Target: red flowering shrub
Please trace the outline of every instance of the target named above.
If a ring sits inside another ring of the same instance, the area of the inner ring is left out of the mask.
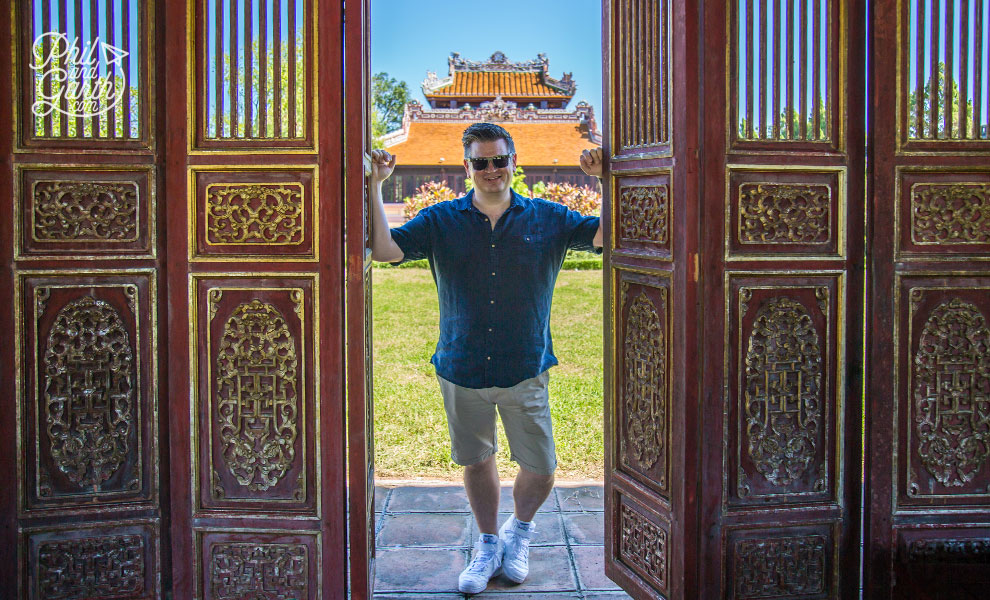
[[[410,198],[404,198],[403,216],[408,220],[413,218],[423,209],[443,201],[455,199],[457,196],[454,191],[442,183],[436,182],[426,182],[417,189],[415,195]]]
[[[587,216],[599,216],[601,207],[601,194],[596,190],[586,187],[581,187],[566,183],[546,183],[542,187],[538,184],[534,186],[534,196],[561,203],[569,208]]]

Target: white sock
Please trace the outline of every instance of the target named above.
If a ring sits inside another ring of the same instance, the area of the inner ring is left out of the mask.
[[[522,521],[514,516],[514,527],[523,531],[528,531],[534,529],[534,525],[535,525],[533,521]]]

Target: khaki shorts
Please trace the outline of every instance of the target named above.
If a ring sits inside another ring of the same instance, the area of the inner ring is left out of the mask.
[[[557,465],[552,429],[548,389],[549,372],[545,371],[536,377],[525,380],[509,388],[494,387],[478,389],[465,388],[452,383],[438,376],[447,416],[452,460],[463,467],[483,461],[497,451],[495,412],[497,407],[510,448],[510,459],[529,471],[544,475],[552,475]]]

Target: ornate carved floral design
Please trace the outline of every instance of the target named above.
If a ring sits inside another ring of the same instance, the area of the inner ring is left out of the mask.
[[[774,297],[762,305],[753,322],[745,357],[745,383],[742,415],[748,440],[748,452],[758,471],[772,483],[779,486],[787,486],[802,475],[815,460],[822,414],[822,355],[818,333],[807,310],[801,303],[786,297]],[[745,315],[752,291],[744,287],[740,293],[740,314]]]
[[[824,593],[826,585],[826,540],[821,535],[752,539],[742,539],[735,543],[733,568],[737,598],[790,598]]]
[[[983,315],[976,306],[956,297],[940,304],[930,313],[919,339],[914,358],[914,423],[917,436],[916,449],[922,463],[931,475],[944,486],[958,487],[970,482],[990,459],[990,333]]]
[[[963,183],[941,184],[915,184],[911,189],[911,231],[912,241],[917,244],[934,244],[951,245],[974,244],[990,244],[990,183]]]
[[[297,544],[222,543],[215,543],[212,547],[210,565],[210,576],[211,598],[218,600],[293,600],[309,598],[308,583],[308,557],[306,545]]]
[[[668,581],[667,532],[645,518],[628,506],[622,505],[620,511],[621,534],[619,548],[620,559],[627,564],[637,568],[654,581],[660,591],[666,590]]]
[[[963,563],[979,563],[990,564],[990,538],[947,539],[936,539],[914,540],[909,543],[907,554],[910,561],[914,562],[935,563],[940,562]]]
[[[289,245],[302,243],[303,234],[303,185],[296,183],[277,184],[212,184],[208,186],[206,198],[206,233],[208,242],[212,244],[272,244]]]
[[[666,244],[668,240],[669,202],[668,203],[669,191],[667,185],[651,186],[625,187],[621,189],[619,208],[619,219],[620,237],[622,241],[645,242],[657,244]]]
[[[241,485],[251,490],[266,490],[277,484],[290,468],[295,457],[295,443],[298,433],[298,417],[301,398],[299,368],[295,343],[284,317],[275,306],[257,300],[238,305],[225,324],[216,358],[217,372],[215,409],[224,460],[229,471]],[[210,295],[211,303],[216,295]]]
[[[86,296],[66,304],[57,314],[49,334],[44,361],[44,407],[52,459],[57,467],[74,483],[96,490],[119,469],[131,451],[129,440],[134,421],[135,387],[133,342],[117,309],[105,301]]]
[[[137,239],[138,223],[138,186],[131,182],[61,181],[38,181],[33,188],[33,237],[39,241],[133,241]]]
[[[767,183],[744,183],[739,186],[739,205],[738,234],[739,242],[745,244],[815,244],[828,242],[830,238],[830,188],[826,185]]]
[[[632,460],[639,469],[649,470],[662,460],[667,450],[665,442],[666,394],[667,387],[665,342],[661,318],[653,302],[641,292],[633,301],[628,312],[624,345],[624,374],[623,401],[626,423],[626,434],[622,441],[622,456],[624,461]],[[661,475],[658,481],[662,488],[666,486],[665,478]],[[660,292],[665,299],[666,290],[660,287]]]
[[[62,541],[47,541],[39,544],[38,553],[37,597],[49,600],[87,598],[120,597],[135,597],[143,594],[146,575],[144,538],[139,535],[124,535],[82,538]]]

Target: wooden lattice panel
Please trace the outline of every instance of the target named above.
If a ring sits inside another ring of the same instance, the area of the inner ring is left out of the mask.
[[[45,258],[72,259],[91,258],[154,258],[156,254],[156,182],[153,168],[55,168],[38,165],[17,166],[16,224],[18,230],[16,251],[19,259]]]
[[[836,87],[840,71],[840,63],[837,45],[833,41],[838,31],[840,4],[839,0],[814,0],[798,2],[781,2],[777,0],[745,0],[728,5],[729,32],[727,36],[729,63],[729,134],[734,143],[785,143],[790,147],[836,147],[839,123]]]
[[[784,260],[822,258],[842,258],[845,254],[845,183],[844,170],[840,168],[761,168],[732,165],[727,173],[725,250],[727,260]]]
[[[18,282],[19,301],[17,305],[22,379],[18,407],[21,417],[21,509],[26,515],[88,513],[152,506],[157,502],[158,453],[157,422],[155,315],[156,297],[154,275],[147,270],[114,275],[84,272],[22,272]]]
[[[725,533],[726,547],[723,598],[734,600],[752,600],[764,598],[839,599],[837,566],[838,550],[835,540],[836,527],[830,523],[810,524],[792,527],[730,527]]]
[[[315,392],[316,349],[314,345],[316,288],[313,277],[236,278],[196,276],[191,280],[196,316],[191,332],[193,346],[203,349],[202,358],[197,360],[194,411],[196,445],[193,461],[199,471],[196,500],[197,511],[223,510],[318,514],[314,443],[318,434]]]
[[[152,24],[155,3],[138,0],[93,3],[82,0],[31,0],[20,4],[17,47],[21,86],[18,124],[20,145],[31,148],[74,149],[150,149],[152,144],[152,76],[154,28]]]
[[[196,597],[206,600],[240,600],[246,598],[262,598],[276,600],[315,600],[323,597],[321,590],[321,546],[319,533],[284,530],[241,530],[235,533],[216,529],[196,530]]]
[[[650,275],[620,271],[616,296],[620,301],[616,327],[616,363],[615,436],[619,440],[616,468],[670,501],[670,480],[671,440],[670,433],[671,407],[670,403],[671,379],[670,350],[671,346],[670,279],[668,275]]]
[[[844,343],[839,330],[843,303],[842,276],[733,274],[726,278],[726,333],[726,413],[725,502],[730,510],[763,509],[773,505],[805,505],[838,502],[838,486],[835,480],[835,465],[841,463],[836,443],[840,436],[836,414],[840,414],[844,392],[843,375],[838,365],[844,364]]]
[[[898,277],[895,301],[897,321],[895,326],[896,376],[895,437],[898,449],[895,453],[898,480],[897,507],[902,508],[933,506],[990,506],[990,281],[989,277],[941,277],[905,275]]]
[[[314,100],[316,40],[314,33],[317,12],[314,0],[199,0],[194,3],[196,18],[195,44],[196,54],[191,58],[195,76],[195,91],[189,90],[195,116],[194,148],[206,150],[277,148],[283,151],[313,149],[315,145],[317,117]]]
[[[316,168],[278,167],[198,167],[191,170],[189,184],[190,260],[230,261],[314,261],[319,241],[319,219],[316,200],[319,194]]]

